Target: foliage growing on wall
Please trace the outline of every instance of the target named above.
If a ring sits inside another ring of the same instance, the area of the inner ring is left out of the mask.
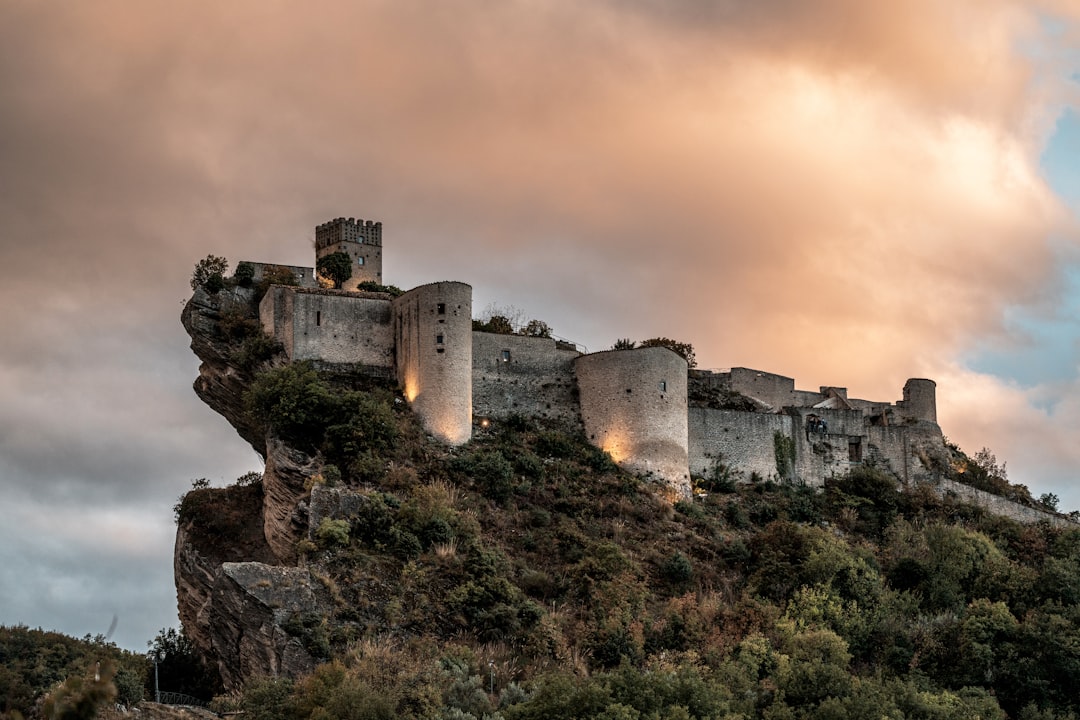
[[[373,281],[364,281],[359,284],[357,289],[361,291],[372,292],[376,292],[388,294],[394,297],[398,297],[404,294],[404,291],[398,287],[393,285],[383,285]]]
[[[794,477],[796,454],[795,442],[794,439],[778,431],[774,432],[774,446],[775,464],[778,476],[783,480],[788,480]]]
[[[684,358],[687,362],[689,368],[696,368],[696,359],[694,349],[692,344],[678,341],[665,337],[657,337],[641,341],[639,347],[665,347],[675,352]]]

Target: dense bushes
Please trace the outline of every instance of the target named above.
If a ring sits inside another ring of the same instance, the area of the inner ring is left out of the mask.
[[[347,480],[374,481],[380,478],[385,467],[378,455],[392,449],[398,436],[397,421],[391,408],[391,395],[387,392],[342,391],[326,383],[308,362],[300,362],[269,370],[257,376],[245,398],[248,410],[258,422],[268,427],[289,444],[308,452],[321,451],[328,462],[338,466]]]

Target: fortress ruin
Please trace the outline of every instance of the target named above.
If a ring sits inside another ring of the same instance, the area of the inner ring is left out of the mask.
[[[362,282],[382,283],[382,224],[342,217],[316,227],[316,258],[340,251],[350,256],[354,276],[339,290],[322,289],[313,268],[285,266],[296,276],[298,286],[272,285],[260,303],[260,319],[264,330],[282,345],[288,358],[344,366],[396,382],[429,433],[446,443],[463,444],[471,438],[475,423],[521,415],[573,424],[624,468],[665,481],[680,495],[690,495],[690,475],[706,475],[719,464],[746,475],[818,485],[860,463],[874,461],[908,484],[932,477],[928,458],[941,455],[945,442],[937,422],[935,381],[910,378],[897,402],[879,402],[849,398],[845,387],[822,387],[816,392],[796,389],[792,378],[743,367],[721,372],[689,369],[685,359],[667,348],[653,347],[583,353],[575,345],[550,338],[496,334],[472,330],[472,286],[448,280],[415,287],[398,297],[358,289]],[[252,261],[257,280],[272,266]]]

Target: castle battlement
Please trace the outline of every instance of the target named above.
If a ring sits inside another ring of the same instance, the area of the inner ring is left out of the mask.
[[[352,218],[338,218],[316,226],[316,248],[320,249],[335,244],[345,242],[361,243],[378,246],[382,246],[382,223],[374,221]]]

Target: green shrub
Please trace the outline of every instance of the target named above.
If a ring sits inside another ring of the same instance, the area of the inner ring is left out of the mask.
[[[670,582],[677,585],[682,585],[690,581],[693,576],[693,567],[691,561],[682,553],[677,551],[666,560],[661,569],[663,576]]]
[[[251,287],[255,272],[255,266],[248,262],[239,262],[235,268],[233,277],[239,287]]]
[[[347,520],[339,519],[323,518],[315,532],[316,538],[320,545],[327,548],[332,547],[343,547],[348,545],[350,532],[350,524]]]

